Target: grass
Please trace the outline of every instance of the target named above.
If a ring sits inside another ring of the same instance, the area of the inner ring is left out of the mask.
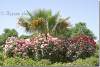
[[[97,57],[91,56],[91,57],[84,59],[77,59],[76,61],[72,62],[60,62],[50,63],[52,62],[46,59],[43,59],[39,61],[32,60],[31,58],[26,59],[17,57],[15,58],[7,58],[3,64],[3,66],[14,66],[18,65],[21,66],[19,65],[24,66],[67,66],[74,65],[72,66],[76,65],[87,66],[94,66],[98,64],[99,62]]]

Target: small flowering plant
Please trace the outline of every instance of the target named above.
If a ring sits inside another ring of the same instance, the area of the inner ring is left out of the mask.
[[[17,38],[15,37],[8,37],[7,41],[6,39],[6,45],[5,43],[3,50],[4,48],[4,55],[5,53],[8,57],[8,55],[11,56],[13,55],[13,51],[15,47]]]

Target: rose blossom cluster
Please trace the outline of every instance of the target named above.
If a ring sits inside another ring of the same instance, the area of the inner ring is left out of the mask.
[[[33,47],[33,45],[30,40],[31,39],[18,39],[20,40],[16,40],[16,46],[14,50],[14,54],[16,55],[17,54],[23,56],[27,56],[28,50],[30,47]]]
[[[27,49],[31,46],[32,48],[32,45],[30,41],[30,39],[19,39],[15,37],[8,37],[7,41],[6,39],[6,44],[4,46],[4,53],[11,56],[18,55],[16,54],[22,55],[26,55],[27,53]]]

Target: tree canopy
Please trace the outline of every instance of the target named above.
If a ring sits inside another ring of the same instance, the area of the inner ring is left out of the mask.
[[[92,31],[86,27],[86,23],[82,22],[78,22],[80,23],[76,23],[74,27],[73,26],[71,30],[72,32],[71,36],[75,36],[80,34],[84,34],[91,37],[91,38],[96,39],[96,38]]]
[[[7,38],[13,36],[19,37],[18,36],[18,32],[14,29],[10,29],[6,28],[5,30],[4,28],[4,32],[0,35],[0,45],[4,44]]]

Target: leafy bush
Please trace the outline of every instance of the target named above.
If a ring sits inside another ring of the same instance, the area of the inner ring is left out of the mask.
[[[37,61],[36,66],[46,66],[51,65],[51,61],[50,61],[46,59],[41,59],[43,60]]]
[[[44,66],[52,64],[51,63],[49,60],[42,59],[41,61],[36,61],[30,58],[27,59],[18,57],[12,58],[13,57],[9,58],[8,58],[5,60],[3,65],[6,66]]]
[[[27,59],[18,57],[13,58],[11,57],[12,58],[7,58],[4,62],[4,66],[14,66],[18,65],[21,66],[21,65],[25,66],[29,65],[27,66],[32,66],[37,62],[34,61],[30,58]]]
[[[4,47],[0,46],[0,66],[4,65],[3,64],[3,49],[2,48]]]
[[[3,53],[0,53],[0,66],[3,65]]]
[[[71,62],[63,62],[65,63],[61,62],[51,63],[52,62],[46,59],[43,59],[39,61],[36,61],[30,58],[27,59],[23,58],[15,57],[17,58],[7,58],[3,63],[4,66],[95,66],[99,64],[99,60],[98,62],[99,59],[93,56],[85,59],[80,59],[82,58],[75,60],[77,61]]]
[[[18,58],[16,59],[12,58],[8,58],[5,60],[3,65],[6,66],[13,66],[20,65],[20,62]]]
[[[0,52],[0,60],[3,60],[3,53]]]
[[[51,66],[66,66],[67,64],[68,63],[57,62],[50,65]]]
[[[99,63],[99,59],[94,57],[89,57],[91,58],[82,59],[78,59],[72,63],[72,65],[76,65],[89,66],[95,66]]]

